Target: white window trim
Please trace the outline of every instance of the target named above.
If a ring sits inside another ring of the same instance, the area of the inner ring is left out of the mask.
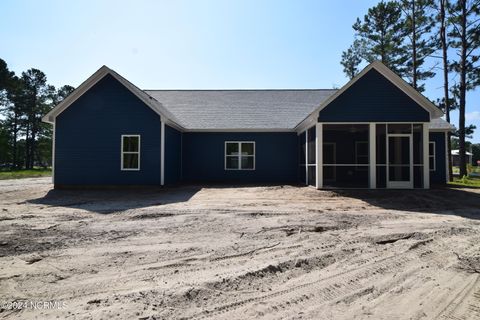
[[[256,166],[256,146],[255,141],[225,141],[224,147],[224,170],[233,171],[251,171],[255,170]],[[238,168],[227,168],[227,156],[230,157],[235,157],[231,155],[227,155],[227,144],[229,144],[230,143],[234,143],[238,144],[239,151],[238,158]],[[242,169],[241,166],[241,157],[253,157],[253,168],[251,169]],[[253,144],[253,155],[242,155],[241,152],[241,145],[245,143],[249,143]]]
[[[139,171],[140,169],[141,149],[141,136],[137,134],[129,134],[125,135],[121,135],[121,171]],[[125,137],[137,137],[138,139],[138,151],[134,152],[132,151],[124,151],[124,147],[123,143]],[[124,154],[138,154],[138,167],[136,168],[124,168],[124,162],[123,157],[124,159]]]
[[[436,145],[435,141],[429,141],[429,151],[428,149],[429,161],[431,157],[432,159],[433,157],[433,168],[431,167],[430,166],[429,171],[436,171]],[[433,154],[430,154],[430,144],[433,144]]]

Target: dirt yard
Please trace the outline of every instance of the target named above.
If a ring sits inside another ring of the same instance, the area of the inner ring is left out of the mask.
[[[147,190],[62,191],[52,190],[49,178],[0,181],[0,318],[149,319],[205,318],[236,319],[258,318],[275,319],[480,319],[480,190],[447,189],[424,191],[318,191],[309,187],[282,186],[270,187],[187,187]],[[11,302],[54,301],[63,303],[62,308],[33,308],[11,309]]]

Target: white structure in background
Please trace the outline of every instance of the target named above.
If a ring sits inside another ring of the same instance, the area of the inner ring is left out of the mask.
[[[459,166],[460,161],[459,150],[452,150],[452,166]],[[467,160],[467,164],[472,164],[472,158],[473,154],[472,153],[467,151],[466,154]]]

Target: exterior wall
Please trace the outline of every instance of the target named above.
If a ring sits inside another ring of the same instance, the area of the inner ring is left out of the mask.
[[[160,185],[160,137],[161,133],[160,116],[147,106],[113,77],[108,75],[77,100],[56,118],[55,165],[54,182],[56,186],[65,185]],[[140,161],[140,171],[121,171],[121,134],[141,134]]]
[[[430,142],[435,142],[435,171],[430,171],[430,178],[431,184],[444,184],[446,181],[446,161],[445,138],[445,132],[431,132],[429,135]]]
[[[460,164],[460,156],[458,155],[452,155],[452,165],[455,166],[459,166]],[[472,156],[470,155],[466,155],[467,166],[469,164],[474,164],[472,160]]]
[[[294,183],[298,182],[298,155],[297,151],[298,143],[297,133],[230,133],[226,132],[216,133],[183,133],[183,180],[189,182],[228,182],[251,183],[262,183],[285,182]],[[255,170],[225,170],[225,141],[255,141]]]
[[[164,158],[165,162],[164,172],[165,176],[165,184],[168,185],[179,183],[181,179],[182,163],[181,159],[182,155],[182,133],[175,129],[165,124],[165,154]]]
[[[429,122],[429,113],[377,71],[372,69],[350,87],[325,108],[319,112],[319,122]]]

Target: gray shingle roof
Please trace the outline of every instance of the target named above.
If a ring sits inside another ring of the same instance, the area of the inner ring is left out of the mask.
[[[144,90],[144,92],[156,100],[156,102],[171,113],[176,122],[186,129],[195,130],[221,130],[250,129],[254,130],[277,129],[292,129],[324,101],[337,91],[333,89],[313,89],[311,90]],[[455,127],[439,117],[431,121],[428,127],[432,130],[451,130]]]
[[[144,90],[160,103],[179,120],[181,125],[188,129],[211,129],[215,130],[224,129],[292,129],[326,99],[337,91],[334,89],[318,89],[314,90]]]
[[[443,119],[441,118],[435,118],[437,119],[432,119],[429,125],[429,128],[432,130],[454,130],[455,128],[454,126]]]

